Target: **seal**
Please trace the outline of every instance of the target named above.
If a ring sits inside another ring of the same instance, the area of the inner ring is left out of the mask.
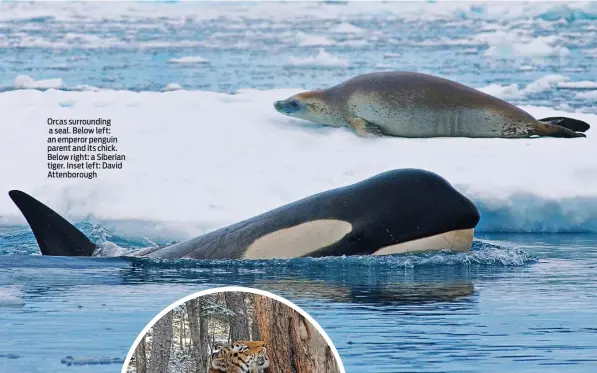
[[[320,124],[339,127],[348,126],[361,136],[390,136],[414,138],[447,137],[500,138],[555,137],[569,138],[586,137],[583,133],[591,127],[583,121],[562,117],[552,117],[538,120],[523,110],[500,99],[459,83],[431,75],[412,72],[377,72],[358,76],[327,89],[303,92],[274,103],[275,109],[282,114]]]
[[[456,251],[466,251],[471,249],[474,229],[479,221],[479,212],[472,202],[452,187],[445,179],[431,172],[417,169],[400,169],[383,173],[352,185],[326,191],[286,205],[249,219],[170,246],[146,249],[131,254],[135,256],[172,259],[179,258],[208,259],[262,259],[362,255],[381,255],[450,249]],[[44,255],[71,256],[92,256],[99,248],[74,226],[41,202],[21,191],[15,190],[9,192],[10,197],[26,218]]]

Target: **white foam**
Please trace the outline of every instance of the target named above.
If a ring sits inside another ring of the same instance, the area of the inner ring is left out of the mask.
[[[188,56],[184,57],[176,58],[171,58],[168,63],[177,64],[206,64],[210,63],[209,59],[204,58],[199,56]]]
[[[112,257],[121,256],[127,254],[127,250],[111,242],[105,238],[103,238],[98,246],[99,246],[93,254],[93,256],[105,257],[106,256]]]
[[[48,79],[42,80],[36,80],[26,75],[18,75],[14,81],[13,86],[18,89],[57,89],[63,87],[63,82],[61,78]]]
[[[23,307],[25,304],[23,291],[19,287],[15,286],[10,287],[4,286],[0,289],[0,307]]]
[[[0,159],[8,160],[0,164],[0,215],[7,221],[14,219],[24,223],[20,213],[5,192],[19,188],[33,195],[74,221],[85,219],[110,222],[118,233],[119,221],[144,222],[145,233],[163,232],[163,226],[178,227],[181,238],[194,236],[206,230],[236,222],[315,193],[355,182],[391,169],[414,167],[438,172],[483,207],[485,217],[507,211],[509,215],[498,222],[488,219],[484,227],[524,231],[538,226],[545,230],[597,228],[597,136],[590,130],[586,139],[406,139],[398,138],[364,139],[343,128],[322,127],[281,115],[272,108],[272,102],[302,91],[298,89],[264,91],[244,90],[234,95],[199,91],[149,92],[110,91],[91,92],[19,90],[0,93],[0,110],[3,114],[2,129],[7,136],[0,136]],[[118,148],[127,156],[123,170],[105,171],[95,180],[47,179],[47,117],[60,118],[111,118],[113,135],[119,138]],[[597,126],[597,115],[565,112],[539,107],[522,107],[536,117],[563,116],[576,118]]]
[[[326,68],[345,68],[351,66],[349,61],[333,55],[327,52],[322,48],[320,48],[318,54],[314,56],[310,56],[303,58],[292,56],[288,58],[285,64],[286,66],[297,67],[311,68],[315,67]]]

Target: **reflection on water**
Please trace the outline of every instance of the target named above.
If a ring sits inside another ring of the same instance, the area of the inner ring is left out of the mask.
[[[385,305],[415,304],[429,302],[443,302],[452,301],[473,295],[473,284],[469,282],[442,283],[436,282],[399,282],[378,287],[334,285],[321,281],[281,280],[279,281],[268,281],[261,283],[262,287],[267,287],[270,291],[278,293],[285,293],[294,298],[301,298],[327,300],[338,302],[358,304]]]

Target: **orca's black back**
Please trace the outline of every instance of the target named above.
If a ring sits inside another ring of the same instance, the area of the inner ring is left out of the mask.
[[[454,230],[474,228],[479,220],[479,213],[473,203],[453,188],[446,180],[434,173],[417,169],[401,169],[383,173],[355,184],[323,192],[289,204],[241,222],[211,232],[185,242],[158,249],[146,254],[151,257],[170,258],[220,259],[241,258],[248,247],[259,238],[273,232],[316,220],[331,219],[349,222],[353,228],[342,240],[313,252],[308,256],[363,255],[370,254],[383,247]]]

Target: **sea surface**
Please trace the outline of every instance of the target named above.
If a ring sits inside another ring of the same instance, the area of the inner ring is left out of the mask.
[[[113,2],[109,4],[60,2],[40,4],[16,2],[0,3],[0,91],[37,86],[36,80],[47,81],[40,86],[72,90],[107,89],[138,91],[160,91],[178,84],[185,89],[233,93],[239,89],[310,88],[325,87],[361,73],[398,69],[433,73],[476,87],[492,86],[510,98],[530,104],[546,104],[552,107],[594,108],[597,70],[597,3],[492,2],[367,2],[295,2],[288,4],[272,2],[205,2],[165,3]],[[547,75],[554,75],[541,84],[532,84]],[[594,84],[573,84],[580,81],[592,81]]]
[[[597,3],[441,2],[292,2],[288,3],[0,2],[0,310],[0,372],[117,372],[134,338],[161,309],[190,293],[216,286],[241,285],[272,291],[300,305],[322,325],[337,347],[347,372],[591,373],[597,371],[597,137],[590,129],[586,139],[423,139],[358,139],[349,130],[311,126],[274,112],[272,102],[305,89],[323,88],[368,71],[415,70],[459,81],[519,105],[537,117],[570,116],[597,125]],[[477,205],[482,215],[471,254],[440,253],[384,257],[354,257],[261,261],[156,261],[125,257],[129,250],[184,240],[324,190],[346,185],[392,168],[423,167],[444,176]],[[46,118],[109,118],[126,159],[123,170],[103,173],[95,180],[59,180],[46,178]],[[84,258],[40,257],[35,238],[5,192],[17,188],[28,192],[66,217],[108,252],[125,256]]]
[[[3,355],[0,367],[4,372],[117,372],[120,365],[82,365],[68,368],[60,360],[71,355],[75,361],[103,360],[124,358],[137,335],[159,311],[180,298],[200,290],[222,285],[242,285],[270,291],[294,302],[315,318],[332,338],[348,372],[592,372],[597,363],[597,287],[597,234],[489,234],[480,236],[469,254],[442,253],[385,257],[359,257],[258,261],[160,261],[120,258],[73,258],[9,255],[0,256],[0,323],[3,333],[0,346]]]

